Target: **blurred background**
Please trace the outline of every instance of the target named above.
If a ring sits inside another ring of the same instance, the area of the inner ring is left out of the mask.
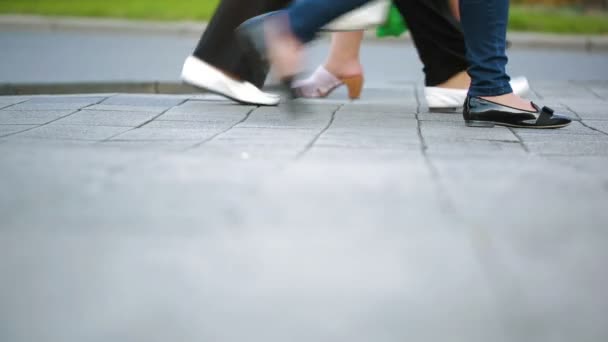
[[[70,16],[103,17],[133,19],[177,21],[181,20],[198,21],[208,20],[212,14],[219,0],[175,0],[171,1],[159,0],[82,0],[78,1],[68,0],[0,0],[0,13]],[[512,0],[513,5],[510,23],[510,29],[520,31],[533,31],[563,33],[608,33],[608,0]]]

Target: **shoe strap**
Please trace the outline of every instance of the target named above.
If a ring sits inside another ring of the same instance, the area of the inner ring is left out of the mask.
[[[550,108],[545,106],[540,109],[540,114],[536,122],[537,125],[541,125],[550,124],[550,122],[554,114],[554,110]]]

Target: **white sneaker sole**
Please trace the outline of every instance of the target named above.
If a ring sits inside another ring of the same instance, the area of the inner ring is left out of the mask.
[[[193,56],[189,56],[184,63],[181,75],[182,80],[186,83],[205,90],[225,97],[242,104],[254,105],[273,106],[277,105],[280,101],[280,96],[273,94],[263,92],[252,84],[244,81],[237,81],[228,77],[216,68]]]
[[[429,109],[453,109],[462,107],[465,101],[468,91],[469,90],[457,89],[451,89],[435,87],[425,87],[425,97]],[[510,82],[513,92],[517,95],[522,96],[529,92],[530,88],[528,81],[525,77],[515,77]]]

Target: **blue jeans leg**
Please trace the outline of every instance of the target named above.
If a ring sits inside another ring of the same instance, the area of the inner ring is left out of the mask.
[[[506,53],[506,36],[509,6],[509,0],[460,0],[462,28],[463,28],[467,52],[466,55],[470,65],[468,72],[472,80],[471,86],[469,90],[469,96],[497,96],[513,92],[509,83],[510,79],[506,72],[506,67],[508,60]]]
[[[292,32],[302,43],[308,43],[314,39],[318,31],[333,20],[343,14],[359,7],[371,0],[295,0],[287,9],[288,16]]]

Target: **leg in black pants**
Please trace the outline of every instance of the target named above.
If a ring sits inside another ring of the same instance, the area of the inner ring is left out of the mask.
[[[406,21],[419,55],[424,65],[425,82],[426,86],[433,87],[439,85],[458,73],[464,71],[469,67],[465,56],[466,52],[463,34],[459,24],[451,13],[447,0],[394,0],[395,4]]]
[[[291,0],[249,0],[245,2],[241,0],[222,0],[218,7],[206,30],[194,51],[193,55],[223,71],[236,77],[249,82],[258,87],[263,86],[268,70],[267,65],[251,59],[238,47],[234,32],[237,26],[246,20],[258,15],[283,8],[289,4]]]
[[[427,86],[434,86],[444,82],[457,73],[467,69],[468,65],[465,58],[465,49],[464,38],[458,24],[451,14],[446,0],[397,0],[395,2],[408,24],[423,63]],[[235,38],[234,31],[236,27],[246,20],[257,15],[283,8],[289,4],[290,0],[274,0],[248,1],[246,5],[238,0],[223,0],[218,7],[211,21],[194,52],[195,56],[216,67],[221,70],[253,84],[258,87],[262,87],[269,67],[250,58],[240,50]]]

